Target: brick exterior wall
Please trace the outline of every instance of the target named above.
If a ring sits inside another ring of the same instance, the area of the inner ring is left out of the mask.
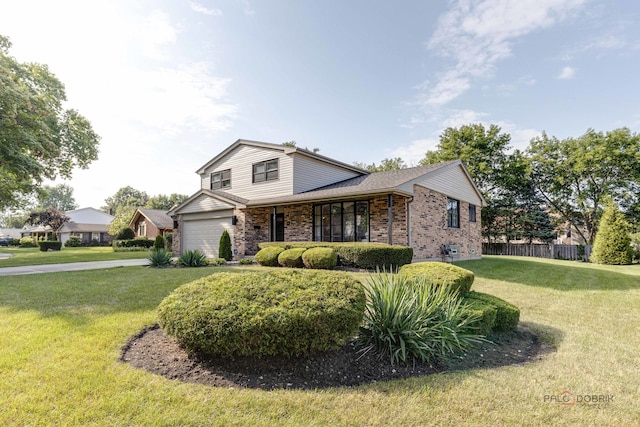
[[[414,249],[414,260],[442,260],[440,248],[442,244],[460,246],[460,252],[457,259],[475,259],[481,257],[481,207],[476,205],[476,222],[469,222],[469,203],[460,201],[460,228],[448,228],[447,223],[447,196],[417,185],[414,188],[414,198],[410,205],[410,218],[412,239],[411,243]]]
[[[160,229],[153,224],[149,221],[147,221],[145,217],[141,215],[135,223],[134,226],[134,230],[137,236],[142,237],[154,238],[158,235],[162,235],[163,234]],[[145,232],[144,236],[139,236],[138,234],[139,228],[141,224],[145,224]]]

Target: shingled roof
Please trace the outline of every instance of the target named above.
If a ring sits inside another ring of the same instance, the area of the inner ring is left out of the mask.
[[[142,215],[154,225],[160,229],[173,229],[173,221],[171,217],[167,215],[167,212],[163,210],[154,209],[138,208],[136,213],[133,218],[131,222],[135,222],[138,215]]]

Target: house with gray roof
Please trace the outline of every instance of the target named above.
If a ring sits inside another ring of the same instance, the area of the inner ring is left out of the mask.
[[[171,233],[173,229],[173,219],[163,210],[154,209],[138,208],[133,215],[131,221],[130,219],[129,227],[133,229],[137,237],[146,237],[152,239],[159,235],[164,236],[165,233]]]
[[[239,139],[196,171],[200,178],[200,189],[184,202],[167,213],[173,221],[173,249],[176,256],[186,250],[198,249],[210,257],[216,257],[221,234],[225,229],[231,235],[235,258],[256,254],[259,242],[276,241],[377,242],[414,247],[414,260],[443,260],[443,247],[457,259],[472,259],[481,257],[481,211],[484,201],[463,163],[459,160],[384,172],[373,173],[302,148]]]

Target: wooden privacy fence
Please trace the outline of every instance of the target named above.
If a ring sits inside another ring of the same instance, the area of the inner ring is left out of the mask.
[[[541,244],[519,244],[497,243],[482,243],[482,253],[485,255],[501,255],[524,256],[544,258],[552,258],[572,260],[589,259],[592,249],[591,245],[583,246],[584,250],[584,254],[581,259],[578,252],[580,250],[578,245]]]

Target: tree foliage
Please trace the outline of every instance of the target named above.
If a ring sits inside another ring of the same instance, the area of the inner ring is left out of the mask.
[[[54,179],[58,177],[70,178],[75,167],[87,168],[90,163],[98,158],[99,137],[93,130],[88,120],[74,110],[64,108],[63,104],[66,100],[65,87],[46,66],[33,63],[20,63],[8,54],[11,44],[8,38],[0,35],[0,209],[24,204],[25,197],[37,191],[44,179]]]
[[[531,176],[538,194],[567,222],[573,225],[577,231],[586,242],[593,242],[597,235],[599,219],[601,215],[605,199],[609,196],[618,203],[632,205],[637,202],[640,182],[640,135],[631,133],[626,127],[603,133],[590,129],[579,138],[568,138],[562,141],[545,133],[531,141],[528,153]]]
[[[399,157],[393,158],[384,158],[378,166],[375,162],[369,165],[359,162],[355,162],[354,165],[355,166],[370,172],[381,172],[394,170],[403,169],[407,168],[407,164]]]
[[[631,245],[631,236],[629,232],[629,225],[622,214],[610,200],[600,222],[599,231],[596,236],[590,260],[600,264],[617,265],[632,264],[633,249]]]
[[[50,206],[61,211],[65,211],[77,209],[78,207],[73,196],[73,188],[66,184],[59,184],[55,186],[43,186],[41,193],[38,198],[38,203],[40,208],[45,209]]]
[[[152,209],[169,210],[183,202],[189,198],[189,196],[182,194],[173,193],[169,196],[162,194],[156,196],[150,197],[145,205],[145,208]]]
[[[70,219],[64,213],[57,209],[52,207],[49,207],[45,210],[31,213],[27,219],[25,223],[32,225],[36,225],[49,226],[54,231],[61,227],[64,223]]]
[[[146,192],[135,189],[130,186],[126,186],[121,188],[112,196],[105,199],[105,205],[101,208],[107,212],[116,212],[117,217],[118,208],[123,207],[133,207],[135,212],[135,208],[142,207],[146,205],[149,199],[149,197]]]
[[[110,223],[109,234],[115,236],[116,236],[124,229],[129,227],[129,224],[137,208],[138,207],[133,206],[121,205],[116,208],[114,220]]]

